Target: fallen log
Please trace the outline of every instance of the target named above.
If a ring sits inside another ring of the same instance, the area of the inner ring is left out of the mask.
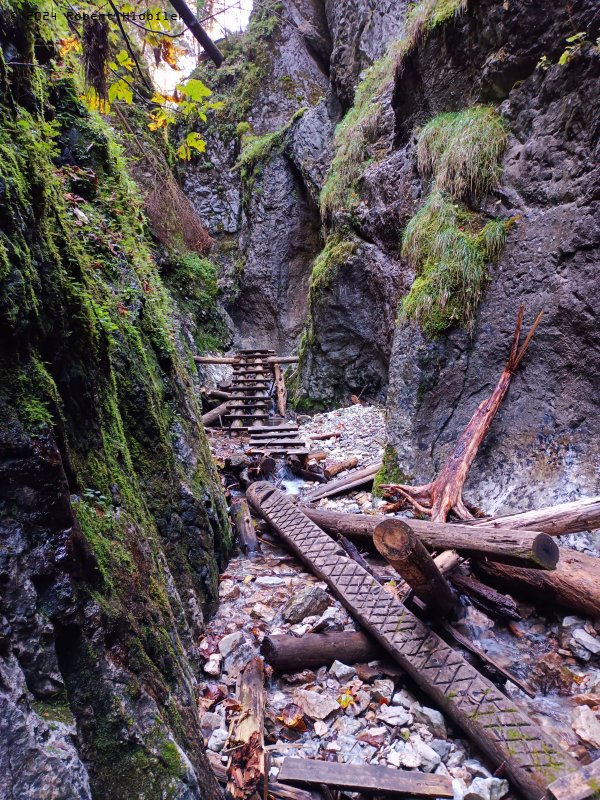
[[[205,426],[209,426],[219,421],[221,417],[227,415],[229,410],[229,402],[226,402],[206,413],[202,417],[202,421]]]
[[[502,619],[516,621],[522,618],[517,605],[512,597],[500,593],[492,588],[470,576],[463,575],[459,572],[453,572],[448,578],[457,591],[467,596],[473,604],[481,609],[490,616]]]
[[[327,481],[323,474],[319,472],[312,471],[304,467],[305,459],[301,459],[297,456],[291,455],[287,458],[286,463],[295,476],[307,481],[316,482],[323,484],[327,483]]]
[[[551,784],[548,789],[548,796],[554,800],[597,800],[600,796],[600,758],[574,772],[560,778]]]
[[[335,763],[318,760],[285,757],[278,776],[279,781],[317,786],[322,785],[353,791],[416,798],[454,798],[451,778],[445,775],[426,774],[407,770],[391,770],[387,767],[362,764]]]
[[[353,456],[339,462],[328,465],[325,469],[324,473],[327,478],[331,479],[341,472],[352,469],[358,465],[358,457]]]
[[[243,552],[252,557],[261,553],[261,550],[250,513],[247,502],[244,498],[239,498],[233,502],[230,508],[231,518],[235,528],[240,546]]]
[[[477,575],[496,586],[541,602],[547,609],[552,603],[600,620],[600,559],[565,548],[559,548],[560,558],[556,570],[550,572],[520,568],[491,562],[473,561],[472,565]]]
[[[338,430],[334,432],[315,434],[311,434],[310,438],[315,441],[322,440],[322,441],[334,438],[340,438],[341,434]]]
[[[237,681],[236,694],[240,709],[236,720],[234,721],[228,743],[230,756],[227,768],[227,779],[226,794],[233,800],[250,800],[257,791],[260,798],[264,795],[266,777],[263,724],[266,699],[264,684],[264,668],[262,659],[256,656],[247,665],[240,674]]]
[[[227,392],[218,390],[203,388],[202,387],[201,392],[202,396],[210,399],[231,400],[236,396],[234,394]]]
[[[588,498],[535,510],[487,519],[476,520],[477,526],[504,527],[519,529],[531,529],[544,532],[553,536],[592,530],[600,527],[600,496]]]
[[[497,768],[501,767],[528,800],[539,800],[549,783],[561,775],[574,770],[577,764],[566,753],[532,722],[530,715],[521,713],[509,699],[433,632],[343,551],[340,546],[308,519],[285,495],[270,484],[263,482],[251,485],[247,496],[250,504],[272,527],[289,547],[320,579],[325,581],[340,600],[359,622],[393,657],[413,680],[471,737]]]
[[[460,605],[451,588],[421,541],[406,522],[398,519],[388,519],[378,525],[374,531],[373,540],[378,551],[384,557],[406,582],[421,601],[431,610],[437,611],[443,616],[453,617],[457,615]]]
[[[275,781],[268,780],[268,794],[273,796],[277,800],[315,800],[315,794],[292,786],[288,786]],[[206,754],[212,770],[218,782],[224,786],[227,782],[227,768],[222,764],[218,754],[207,750]]]
[[[374,641],[361,632],[342,632],[318,633],[308,633],[301,637],[290,635],[271,635],[264,638],[261,647],[261,653],[266,661],[278,672],[295,671],[316,667],[329,666],[336,660],[349,665],[375,660],[382,656],[382,650]]]
[[[426,546],[433,550],[456,550],[465,556],[485,557],[498,562],[533,568],[554,569],[559,558],[559,550],[555,543],[547,534],[530,531],[511,530],[507,528],[485,528],[457,523],[435,523],[428,520],[409,519],[408,523]],[[378,515],[349,514],[305,507],[302,511],[317,524],[328,532],[366,541],[371,541],[376,527],[387,519],[397,519]]]
[[[366,467],[361,470],[352,473],[348,476],[333,482],[321,489],[314,490],[305,496],[305,500],[311,502],[338,494],[345,493],[362,486],[373,482],[375,476],[381,467],[381,463],[377,463]]]

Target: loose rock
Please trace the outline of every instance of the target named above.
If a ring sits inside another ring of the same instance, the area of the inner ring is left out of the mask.
[[[318,615],[322,614],[329,605],[331,600],[329,594],[324,590],[318,587],[307,587],[294,596],[284,607],[282,611],[282,616],[284,620],[292,624],[296,624],[302,622],[306,617]]]

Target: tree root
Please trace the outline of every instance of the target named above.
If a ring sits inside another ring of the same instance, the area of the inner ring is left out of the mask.
[[[491,425],[497,411],[509,387],[511,381],[525,354],[544,313],[540,312],[520,348],[519,343],[524,311],[523,304],[519,309],[509,357],[498,382],[492,394],[480,403],[463,432],[455,448],[436,479],[430,483],[417,486],[401,484],[389,484],[380,486],[387,498],[398,497],[397,502],[388,505],[385,511],[398,510],[408,506],[421,515],[431,517],[433,521],[440,522],[446,521],[450,512],[462,520],[473,520],[478,514],[479,510],[465,502],[462,496],[462,492],[470,467]]]

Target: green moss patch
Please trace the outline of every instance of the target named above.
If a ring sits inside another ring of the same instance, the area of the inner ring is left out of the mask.
[[[431,193],[422,208],[409,222],[403,234],[402,255],[417,272],[417,277],[402,304],[402,316],[417,322],[429,338],[436,337],[452,325],[457,324],[468,327],[473,323],[475,312],[489,278],[487,264],[497,258],[502,248],[511,221],[492,220],[483,225],[480,217],[461,206],[446,199],[437,191]]]
[[[381,498],[383,494],[381,486],[393,483],[396,484],[406,484],[411,482],[410,476],[408,476],[400,469],[396,452],[394,447],[390,445],[386,445],[382,461],[382,465],[375,477],[372,492],[373,497]]]
[[[341,235],[333,234],[327,241],[324,248],[314,261],[311,273],[310,292],[309,297],[311,302],[316,301],[330,285],[338,270],[348,262],[356,253],[358,246],[357,242],[349,239],[344,239]]]

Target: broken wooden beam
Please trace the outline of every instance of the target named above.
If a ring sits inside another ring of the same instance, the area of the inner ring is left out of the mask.
[[[247,501],[243,498],[239,498],[234,501],[230,508],[231,518],[235,528],[240,546],[243,552],[251,557],[260,554],[261,550],[249,509]]]
[[[228,779],[226,789],[227,796],[233,800],[250,800],[257,791],[259,797],[264,796],[266,776],[264,742],[264,711],[266,700],[264,684],[264,666],[261,657],[254,657],[241,672],[237,681],[236,694],[240,709],[232,728],[228,743],[230,756],[227,768]]]
[[[324,475],[330,480],[341,472],[355,468],[358,464],[358,459],[355,455],[339,462],[333,463],[325,467]],[[315,440],[315,436],[310,437]]]
[[[489,586],[479,581],[474,577],[465,575],[459,572],[453,572],[449,579],[455,589],[469,598],[473,605],[481,609],[489,616],[507,620],[517,621],[522,618],[516,603],[510,595],[502,594]]]
[[[364,764],[334,763],[319,760],[285,757],[277,779],[281,782],[299,783],[311,786],[325,785],[344,790],[416,798],[454,798],[451,778],[446,775],[436,775],[397,769],[392,770],[387,767]]]
[[[347,477],[334,481],[323,488],[315,490],[305,496],[305,500],[311,502],[338,494],[342,493],[346,493],[362,486],[373,482],[375,476],[381,467],[381,463],[377,463],[368,466],[362,469],[352,473]]]
[[[379,524],[374,531],[373,540],[378,551],[408,584],[418,598],[431,610],[435,610],[445,617],[455,617],[458,613],[460,605],[450,586],[438,568],[422,542],[407,523],[403,520],[390,518]]]
[[[342,632],[318,633],[308,633],[301,637],[290,635],[269,635],[264,638],[261,647],[261,653],[267,662],[278,672],[293,671],[300,671],[307,668],[329,666],[336,660],[349,665],[371,661],[382,657],[382,650],[372,639],[361,632]]]
[[[512,530],[505,528],[484,528],[458,523],[435,523],[428,520],[411,519],[406,521],[428,548],[435,550],[454,549],[466,556],[485,557],[497,562],[542,569],[555,569],[559,556],[559,550],[552,538],[546,534],[533,531]],[[389,517],[381,515],[349,514],[305,507],[302,511],[322,528],[331,533],[344,535],[349,538],[371,541],[376,527]]]
[[[548,794],[551,800],[598,800],[600,797],[600,758],[591,763],[581,767],[577,771],[564,776],[560,778],[550,785],[548,789]]]
[[[549,572],[540,570],[526,569],[492,562],[472,561],[475,572],[487,582],[511,592],[541,603],[547,608],[549,604],[554,604],[600,620],[600,559],[565,548],[559,548],[560,557],[556,570]]]
[[[275,362],[273,365],[274,380],[277,400],[277,409],[280,416],[285,417],[287,404],[287,390],[285,384],[283,373],[280,362]]]
[[[268,785],[268,794],[278,800],[315,800],[315,796],[314,791],[311,792],[292,786],[285,785],[276,781],[269,780]],[[224,786],[227,782],[227,769],[221,762],[220,757],[217,753],[207,750],[206,754],[212,770],[218,782]]]
[[[234,398],[234,395],[228,392],[212,389],[208,389],[203,387],[200,391],[202,396],[209,399],[222,400],[230,400]]]
[[[592,530],[600,527],[600,496],[587,498],[530,511],[480,520],[475,521],[478,526],[503,527],[518,529],[531,529],[544,532],[553,536]]]
[[[539,800],[549,783],[577,767],[574,760],[533,723],[530,714],[521,713],[513,702],[423,623],[358,564],[347,556],[341,547],[322,531],[281,492],[265,481],[249,487],[247,498],[252,507],[267,521],[289,547],[336,595],[360,624],[384,647],[423,691],[431,697],[448,716],[472,738],[496,768],[507,774],[528,800]]]
[[[223,417],[228,415],[229,407],[229,402],[225,402],[208,412],[202,415],[202,421],[205,426],[209,426],[219,421]]]

